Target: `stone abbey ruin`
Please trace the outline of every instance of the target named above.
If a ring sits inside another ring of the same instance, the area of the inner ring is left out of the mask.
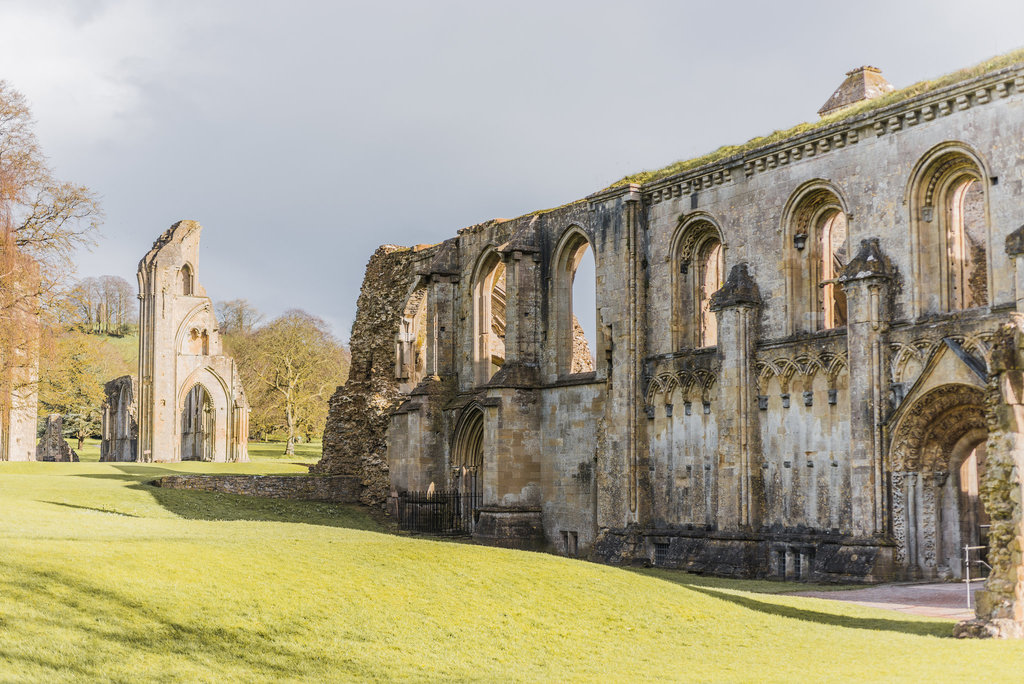
[[[234,359],[224,354],[212,302],[197,278],[199,240],[202,228],[196,221],[178,221],[162,234],[140,262],[138,270],[140,308],[139,357],[139,380],[128,375],[106,383],[100,458],[104,461],[164,462],[190,460],[217,461],[247,461],[249,408]]]
[[[492,544],[557,551],[612,563],[641,562],[724,575],[840,581],[961,577],[964,547],[987,547],[992,572],[978,610],[991,632],[1020,635],[1024,617],[1021,498],[1024,437],[1024,69],[1019,56],[937,82],[893,92],[875,68],[854,69],[822,110],[823,120],[687,164],[624,181],[557,209],[470,226],[436,246],[380,247],[368,265],[353,332],[351,380],[332,397],[319,472],[360,478],[363,502],[386,504],[408,525],[438,524],[416,512],[447,500],[445,523]],[[581,367],[572,293],[577,265],[589,249],[596,262],[596,365]]]

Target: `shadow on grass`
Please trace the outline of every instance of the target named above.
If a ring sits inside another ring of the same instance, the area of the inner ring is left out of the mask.
[[[136,515],[115,510],[72,504],[64,502],[50,501],[39,501],[42,503],[58,506],[81,510],[86,510],[110,514],[134,518],[141,517]]]
[[[128,487],[149,494],[161,507],[179,517],[190,520],[217,521],[261,521],[312,524],[375,532],[387,532],[389,526],[383,515],[363,506],[350,504],[255,497],[225,493],[163,488],[143,483],[137,483]]]
[[[812,622],[825,625],[874,631],[888,631],[921,636],[952,637],[952,625],[948,623],[897,619],[858,617],[804,609],[775,603],[695,585],[684,585],[691,590],[720,600],[727,601],[747,609],[771,615]]]
[[[215,674],[237,676],[240,668],[258,678],[289,679],[301,674],[304,664],[302,649],[308,637],[301,629],[302,621],[263,623],[246,618],[244,627],[235,626],[240,620],[229,615],[180,619],[168,616],[183,613],[181,607],[156,598],[144,602],[115,588],[89,582],[76,575],[52,569],[41,569],[0,557],[0,624],[16,633],[61,635],[62,648],[40,651],[35,640],[5,639],[0,646],[0,660],[4,665],[5,677],[21,672],[32,677],[68,677],[91,680],[119,679],[111,667],[124,658],[124,650],[161,663],[165,675],[173,679],[196,677],[203,680]],[[318,654],[318,658],[332,659],[331,666],[357,675],[343,657],[332,658],[329,654]]]

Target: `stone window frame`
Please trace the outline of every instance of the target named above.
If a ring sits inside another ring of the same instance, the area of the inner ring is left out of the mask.
[[[822,247],[822,230],[838,212],[846,218],[846,242],[848,259],[851,254],[850,246],[855,244],[853,235],[854,221],[844,192],[829,180],[817,178],[801,184],[790,196],[782,213],[782,249],[786,291],[786,335],[817,332],[846,326],[837,324],[825,308],[834,299],[844,295],[835,280],[841,267],[833,266],[831,258],[826,264]]]
[[[549,330],[553,333],[549,338],[554,340],[554,364],[556,377],[564,377],[572,374],[574,331],[573,287],[575,276],[586,250],[590,249],[594,259],[595,277],[595,290],[597,290],[596,278],[600,268],[600,262],[598,253],[591,238],[581,226],[574,224],[564,230],[553,253],[554,257],[551,270],[551,301]],[[603,348],[599,339],[594,339],[594,347],[591,351],[595,359],[599,357],[599,349]],[[597,323],[596,336],[601,337],[600,315],[598,311],[595,319]]]
[[[189,263],[185,261],[179,269],[177,281],[180,287],[179,295],[186,296],[195,296],[195,271]]]
[[[695,212],[680,217],[670,250],[672,300],[671,325],[674,349],[712,347],[716,344],[706,344],[705,334],[707,317],[714,317],[708,306],[713,292],[704,292],[704,283],[709,253],[716,242],[720,248],[719,265],[722,284],[725,280],[728,247],[718,220],[706,212]],[[717,338],[717,318],[715,329]]]
[[[426,280],[420,276],[413,284],[404,304],[398,330],[395,337],[395,378],[407,388],[405,391],[410,391],[426,376],[428,347],[426,326],[428,293]]]
[[[991,306],[994,291],[993,272],[993,232],[990,208],[991,174],[986,161],[973,148],[959,141],[947,141],[930,149],[916,163],[908,181],[904,200],[909,209],[909,217],[911,250],[912,314],[915,319],[929,315],[953,313],[962,309],[955,306],[952,293],[954,280],[950,265],[948,236],[950,227],[949,204],[958,187],[962,185],[965,178],[970,178],[982,184],[985,231],[986,303],[977,307]],[[927,247],[929,239],[936,243],[937,247]]]

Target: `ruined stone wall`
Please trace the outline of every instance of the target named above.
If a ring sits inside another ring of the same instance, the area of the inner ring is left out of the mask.
[[[102,425],[102,440],[100,446],[100,461],[127,462],[137,461],[138,431],[136,395],[138,391],[136,379],[132,376],[122,376],[105,384]]]
[[[138,419],[138,459],[146,462],[157,461],[170,462],[188,459],[241,462],[247,461],[249,408],[234,359],[224,353],[212,301],[199,281],[198,272],[199,245],[202,226],[196,221],[178,221],[163,233],[140,262],[137,273],[140,293]],[[198,437],[192,427],[198,424],[201,428]],[[184,433],[186,426],[191,432],[189,440]]]
[[[368,505],[381,506],[387,501],[390,490],[386,435],[392,412],[404,401],[396,374],[395,345],[404,308],[415,278],[415,266],[430,254],[429,250],[418,250],[388,245],[379,248],[368,261],[350,341],[352,356],[349,376],[346,385],[339,387],[330,399],[328,417],[323,437],[323,456],[312,472],[358,478],[362,488],[359,500]]]
[[[358,445],[341,463],[384,493],[383,464],[361,456],[386,450],[392,491],[454,489],[481,493],[473,534],[488,542],[547,547],[611,562],[648,562],[698,571],[796,580],[958,576],[948,554],[968,534],[961,466],[979,453],[977,387],[984,386],[993,334],[1008,312],[1024,303],[1024,258],[1002,244],[1017,224],[1024,173],[1024,66],[1015,66],[795,132],[789,137],[650,182],[615,186],[558,209],[463,228],[404,279],[407,294],[365,343],[375,362],[395,354],[395,339],[423,355],[423,376],[380,368],[381,382],[337,394],[328,440]],[[594,249],[596,273],[597,336],[584,353],[570,301],[574,270],[582,247]],[[946,192],[968,178],[980,185],[964,215],[967,263],[958,264]],[[979,291],[984,277],[988,303],[968,308],[955,301],[957,287]],[[367,432],[346,432],[367,409],[358,402],[381,396]],[[376,283],[369,273],[359,307],[369,314],[383,307],[365,291]],[[481,300],[501,267],[501,302]],[[707,265],[721,243],[723,283]],[[831,224],[848,238],[824,251]],[[398,339],[396,317],[403,307],[411,313]],[[978,246],[980,220],[987,221],[989,244]],[[500,332],[490,318],[497,309],[506,312]],[[386,298],[400,298],[402,288],[385,286]],[[593,367],[573,362],[592,353]]]
[[[339,503],[360,503],[361,483],[355,478],[344,476],[326,476],[304,475],[287,476],[261,475],[175,475],[160,477],[152,483],[160,488],[215,492],[267,498],[320,501]]]

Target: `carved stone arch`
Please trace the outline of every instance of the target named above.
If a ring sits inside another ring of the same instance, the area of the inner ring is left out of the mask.
[[[680,217],[676,230],[673,236],[669,255],[670,263],[672,302],[672,327],[674,348],[695,348],[713,346],[717,343],[717,320],[710,310],[710,297],[724,284],[727,245],[718,221],[706,212],[695,212]]]
[[[986,367],[990,366],[993,334],[991,333],[982,332],[982,333],[964,335],[961,343],[965,351],[979,357],[985,361]]]
[[[768,384],[772,378],[777,376],[778,374],[774,366],[767,362],[760,361],[756,363],[757,385],[757,390],[760,395],[765,394]]]
[[[659,377],[652,377],[649,381],[645,397],[645,405],[649,408],[655,405],[656,399],[658,395],[664,393],[665,389],[664,385]]]
[[[833,182],[823,179],[813,179],[802,184],[791,194],[783,210],[781,225],[783,266],[785,273],[788,334],[840,327],[846,324],[845,294],[834,282],[843,266],[850,259],[850,214],[844,193]]]
[[[710,403],[714,396],[714,391],[717,384],[717,375],[711,372],[708,372],[702,384],[702,402]]]
[[[822,361],[828,380],[828,389],[836,389],[839,377],[844,371],[848,374],[849,370],[847,360],[844,355],[840,354],[830,355],[823,355]]]
[[[679,388],[679,383],[677,377],[673,374],[669,373],[665,373],[660,376],[662,383],[666,403],[670,403],[672,394]]]
[[[677,267],[672,270],[679,271],[679,265],[684,261],[691,261],[699,245],[707,239],[715,239],[722,244],[723,249],[727,248],[723,232],[718,221],[709,213],[702,211],[697,211],[679,216],[676,229],[672,238],[670,254],[673,262]]]
[[[195,320],[202,314],[209,315],[211,323],[216,324],[216,318],[213,312],[211,301],[206,299],[191,309],[182,319],[175,333],[174,342],[174,349],[181,350],[185,340],[195,326]]]
[[[932,148],[921,157],[912,170],[905,189],[905,200],[910,212],[909,223],[911,227],[912,303],[914,316],[989,305],[993,289],[992,248],[993,242],[989,205],[991,173],[985,160],[974,148],[960,141],[948,141]],[[965,198],[974,198],[969,202],[974,211],[968,211]]]
[[[972,407],[975,422],[984,426],[984,392],[977,387],[957,383],[944,385],[931,390],[920,397],[902,414],[893,430],[889,455],[889,469],[894,472],[920,471],[921,467],[921,449],[926,439],[932,432],[932,426],[938,417],[953,409],[964,407]]]
[[[694,372],[685,370],[678,373],[678,381],[681,395],[684,401],[692,401],[692,392],[696,379]]]
[[[783,392],[788,392],[792,381],[793,377],[801,372],[801,368],[793,361],[789,359],[781,358],[775,360],[775,365],[778,370],[778,375]]]
[[[934,388],[914,400],[908,407],[899,409],[888,451],[889,469],[891,473],[892,529],[896,546],[895,561],[907,569],[909,577],[960,577],[960,561],[963,545],[977,545],[984,536],[985,514],[977,495],[979,464],[984,462],[984,445],[987,432],[984,391],[979,387],[957,383],[951,383]],[[972,479],[974,490],[972,497],[970,490]]]
[[[204,455],[198,460],[227,461],[230,451],[227,444],[229,411],[231,407],[229,384],[215,371],[211,367],[205,366],[194,371],[178,386],[176,400],[176,413],[180,422],[177,429],[176,460],[195,459],[195,454],[201,451]],[[197,407],[191,406],[189,400],[195,387],[201,387],[210,401],[209,423],[201,426],[194,424],[199,415],[185,415],[196,411]],[[191,441],[192,455],[185,454],[186,446]]]

